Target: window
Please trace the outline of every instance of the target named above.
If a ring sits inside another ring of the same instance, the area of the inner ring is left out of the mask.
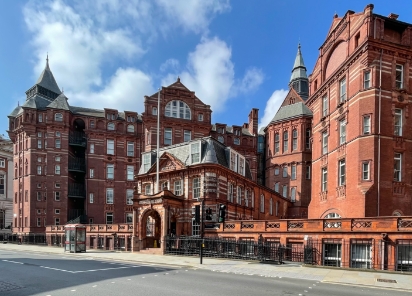
[[[37,227],[41,227],[41,218],[37,218]]]
[[[133,213],[126,213],[126,223],[128,224],[132,224],[133,222]]]
[[[274,170],[274,174],[277,175],[279,175],[279,168],[277,165]]]
[[[55,139],[55,148],[56,148],[60,149],[61,147],[61,139],[59,138],[57,139]]]
[[[113,214],[111,211],[110,213],[106,213],[106,224],[113,224]]]
[[[43,115],[42,114],[38,114],[38,122],[43,122]]]
[[[133,200],[132,202],[133,196],[133,189],[127,189],[126,192],[126,205],[133,205]]]
[[[327,190],[327,168],[322,168],[321,173],[321,186],[322,192],[326,192]]]
[[[345,175],[345,159],[340,159],[338,163],[338,185],[341,186],[345,185],[345,180],[346,182]]]
[[[274,188],[275,192],[279,193],[279,182],[276,182]]]
[[[245,174],[245,169],[244,171],[245,164],[245,160],[244,158],[239,156],[239,166],[238,173],[244,176]]]
[[[342,103],[346,100],[347,95],[346,94],[346,78],[343,78],[340,82],[340,98],[339,102]]]
[[[297,150],[298,137],[298,133],[296,129],[294,129],[292,133],[292,148],[293,152],[295,150]]]
[[[238,186],[237,189],[237,202],[240,206],[242,203],[242,188]]]
[[[284,166],[282,170],[283,170],[283,174],[282,175],[283,177],[287,177],[288,175],[288,170],[287,166]]]
[[[90,146],[89,150],[90,154],[94,154],[95,152],[95,145],[94,144],[90,144]]]
[[[5,188],[6,180],[5,182],[6,178],[5,175],[0,174],[0,194],[3,195],[5,194]]]
[[[55,209],[55,214],[60,214],[60,209]]]
[[[191,164],[200,162],[200,142],[196,143],[192,143],[190,147],[191,151]]]
[[[291,179],[294,180],[296,179],[296,165],[292,165],[291,168]]]
[[[164,144],[167,145],[172,145],[172,129],[170,128],[165,128],[164,131]]]
[[[90,169],[89,172],[89,178],[92,179],[94,178],[94,169]]]
[[[273,215],[273,200],[274,199],[270,198],[270,202],[269,213],[271,215]]]
[[[37,135],[37,137],[41,138],[42,136],[42,132],[38,132]]]
[[[250,192],[249,190],[245,190],[245,206],[247,207],[249,206]]]
[[[370,115],[366,115],[364,116],[363,117],[363,133],[364,135],[369,134],[370,134],[371,130],[371,126],[370,124],[371,120]]]
[[[152,115],[157,115],[158,111],[157,113],[157,107],[152,107]]]
[[[134,180],[134,166],[132,166],[128,165],[127,168],[127,179],[128,181],[133,180]]]
[[[60,225],[60,218],[55,218],[55,225]]]
[[[92,203],[90,204],[94,203],[94,193],[89,193],[89,203]]]
[[[260,196],[260,212],[263,213],[264,213],[265,209],[265,198],[263,194]]]
[[[127,128],[127,132],[129,133],[133,133],[135,131],[135,127],[132,125],[128,125]]]
[[[95,127],[95,123],[94,120],[91,120],[90,123],[90,128],[94,128]]]
[[[0,166],[1,168],[5,168],[5,159],[1,158],[0,159]]]
[[[339,133],[340,131],[339,144],[341,145],[345,143],[346,141],[346,123],[345,119],[339,121]]]
[[[283,134],[283,153],[286,153],[288,150],[288,133],[286,130]]]
[[[198,114],[198,121],[203,121],[203,114]]]
[[[306,131],[305,143],[305,147],[306,149],[310,149],[310,145],[311,129],[309,128],[307,128]]]
[[[42,141],[40,138],[37,143],[38,149],[41,149],[42,147]]]
[[[193,199],[199,199],[200,197],[200,178],[196,177],[198,178],[194,178],[192,184],[193,182]]]
[[[37,192],[36,196],[37,194],[37,201],[41,201],[42,200],[41,196],[42,198],[42,193],[41,192]]]
[[[279,216],[279,201],[276,201],[275,208],[275,215],[278,216]]]
[[[56,137],[60,137],[61,135],[62,134],[58,131],[56,131],[55,134]]]
[[[182,195],[182,180],[176,180],[174,183],[174,195],[178,196]]]
[[[305,176],[306,174],[306,179],[311,179],[311,166],[307,165],[309,166],[306,166],[306,173]]]
[[[403,65],[396,64],[396,69],[395,84],[396,88],[401,89],[403,88]]]
[[[359,45],[360,36],[360,32],[356,35],[355,36],[355,42],[354,46],[356,49]]]
[[[322,155],[323,155],[327,154],[328,150],[328,134],[326,131],[322,133]]]
[[[236,145],[240,145],[240,139],[238,138],[234,138],[234,144]]]
[[[328,97],[326,96],[325,95],[322,99],[322,113],[323,117],[327,116],[328,114]]]
[[[132,157],[134,156],[134,142],[127,142],[127,156]]]
[[[44,143],[44,148],[47,149],[47,140],[45,138]]]
[[[56,113],[55,116],[55,121],[63,121],[63,117],[61,113]]]
[[[61,161],[61,157],[60,156],[56,156],[55,158],[55,162],[60,162]]]
[[[285,199],[286,197],[287,199],[288,189],[287,185],[284,185],[282,189],[282,195]]]
[[[114,140],[110,139],[108,139],[107,142],[107,154],[112,155],[114,155]]]
[[[228,201],[233,202],[233,197],[234,193],[233,184],[231,183],[229,183],[228,188]]]
[[[189,130],[184,130],[184,142],[187,142],[191,140],[191,131]]]
[[[195,219],[192,219],[192,236],[199,236],[200,234],[200,224],[198,223],[196,223]]]
[[[151,161],[150,153],[148,153],[143,155],[143,164],[144,172],[147,172],[150,168],[151,165],[150,161]]]
[[[112,164],[107,164],[106,169],[106,179],[114,179],[114,165]]]
[[[113,204],[114,196],[114,194],[112,193],[114,193],[112,188],[107,188],[106,191],[106,204]]]
[[[56,191],[54,195],[55,195],[55,201],[60,201],[60,192],[58,191]]]
[[[279,135],[277,132],[275,135],[275,154],[278,153],[279,153]]]
[[[145,195],[150,195],[151,193],[151,184],[146,184],[145,187]]]
[[[107,125],[107,130],[111,131],[115,130],[115,124],[113,122],[109,122]]]
[[[218,136],[218,140],[220,143],[224,143],[224,137],[222,136]]]
[[[372,246],[371,241],[356,241],[351,243],[351,262],[350,267],[355,268],[360,268],[369,269],[371,268],[372,250]]]
[[[292,187],[291,190],[291,197],[290,195],[291,202],[295,202],[296,200],[296,187]]]
[[[162,188],[161,186],[162,190],[169,190],[169,184],[167,181],[162,183]]]
[[[370,180],[370,166],[369,162],[363,162],[362,165],[362,180]]]
[[[37,160],[37,162],[41,163],[42,161],[42,157],[38,157]]]
[[[363,80],[364,85],[364,89],[367,89],[371,87],[371,82],[370,80],[371,76],[370,78],[371,72],[369,71],[365,71],[364,74],[364,82]]]
[[[397,136],[402,136],[402,109],[396,108],[395,111],[395,116],[394,121],[395,119],[394,126],[394,135]]]
[[[402,154],[400,153],[395,153],[394,160],[394,181],[401,182],[402,178],[401,177],[401,170]]]
[[[60,165],[55,165],[55,175],[60,175],[61,171],[60,169]]]
[[[165,107],[165,116],[168,117],[178,118],[187,119],[191,119],[191,111],[189,107],[185,102],[176,100],[173,100],[168,103]]]
[[[37,175],[41,175],[42,173],[42,166],[37,166]]]

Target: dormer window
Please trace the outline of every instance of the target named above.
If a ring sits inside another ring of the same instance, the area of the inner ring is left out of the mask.
[[[234,131],[235,135],[239,136],[240,135],[240,131],[238,130],[236,130]]]
[[[203,121],[203,114],[201,113],[199,114],[198,115],[198,121]]]
[[[192,143],[190,147],[191,153],[191,164],[192,164],[200,162],[200,142],[196,142],[198,143]]]
[[[55,121],[63,121],[63,115],[60,113],[56,113],[55,116]]]
[[[157,115],[157,107],[153,107],[152,110],[152,115]]]
[[[219,132],[217,133],[224,134],[224,129],[221,127],[219,127],[217,131]]]
[[[115,114],[111,114],[111,119],[114,120],[116,119],[116,115]]]
[[[115,124],[112,122],[111,122],[107,124],[107,130],[115,130]]]
[[[189,107],[185,102],[176,100],[173,100],[168,103],[165,108],[165,116],[168,117],[178,118],[187,119],[191,119],[191,111]]]
[[[127,116],[127,122],[134,122],[134,118],[135,120],[134,116]]]

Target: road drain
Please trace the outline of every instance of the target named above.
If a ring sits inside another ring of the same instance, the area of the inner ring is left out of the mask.
[[[388,279],[377,279],[378,282],[393,283],[397,283],[397,281],[396,280]]]

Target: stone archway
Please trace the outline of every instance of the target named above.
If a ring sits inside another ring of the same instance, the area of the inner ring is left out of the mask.
[[[161,248],[160,244],[162,235],[162,223],[160,214],[156,210],[152,209],[147,209],[143,214],[141,219],[140,228],[140,233],[141,249],[152,248]]]

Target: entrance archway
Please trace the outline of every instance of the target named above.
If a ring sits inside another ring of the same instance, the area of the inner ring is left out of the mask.
[[[149,209],[143,214],[141,224],[140,235],[140,239],[142,243],[142,246],[144,249],[149,248],[160,248],[161,234],[161,217],[157,211],[152,209]]]

